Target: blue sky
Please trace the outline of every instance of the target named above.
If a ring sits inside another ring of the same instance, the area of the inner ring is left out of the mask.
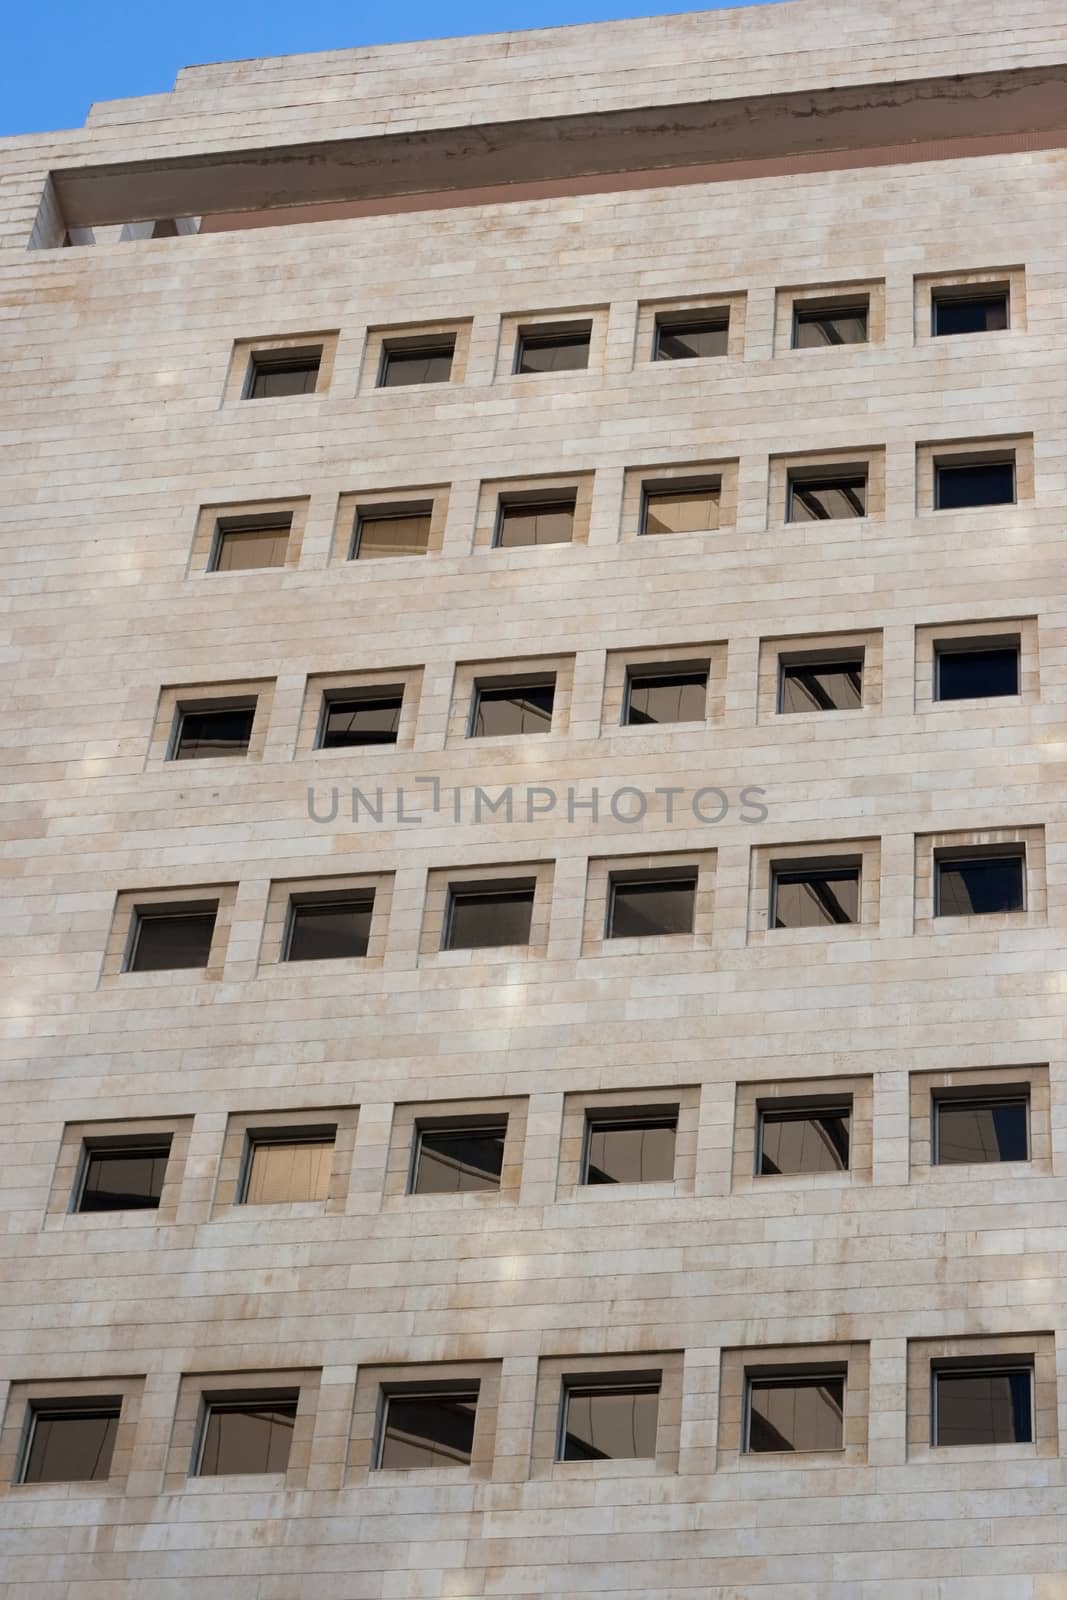
[[[0,63],[0,136],[81,126],[91,102],[168,91],[180,67],[212,61],[350,47],[432,37],[556,25],[701,9],[681,3],[658,5],[651,0],[510,0],[508,5],[491,6],[484,0],[454,0],[447,8],[420,0],[383,6],[345,5],[336,0],[141,0],[140,4],[103,0],[11,0]],[[702,9],[728,9],[743,0],[714,0]]]

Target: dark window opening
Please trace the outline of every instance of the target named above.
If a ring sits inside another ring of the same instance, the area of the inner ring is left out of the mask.
[[[693,931],[697,876],[693,875],[682,877],[635,879],[612,879],[610,884],[607,938],[642,937],[652,935],[687,934]]]
[[[181,760],[245,755],[248,751],[256,712],[256,703],[247,706],[197,710],[181,710],[172,759]]]
[[[937,645],[935,649],[935,679],[936,699],[940,701],[1007,696],[1019,694],[1019,643],[1014,639],[997,646],[970,647],[966,643]]]
[[[1004,330],[1009,327],[1009,292],[1005,289],[986,289],[967,294],[961,294],[950,291],[934,291],[932,299],[932,331],[934,336],[946,336]]]
[[[576,500],[573,495],[567,498],[556,498],[540,501],[520,501],[500,500],[494,543],[497,547],[512,548],[569,542],[573,541]]]
[[[251,357],[245,398],[270,398],[309,394],[316,391],[322,355],[322,346],[280,351],[255,353]]]
[[[380,514],[371,509],[358,511],[355,526],[351,559],[364,560],[423,555],[428,553],[431,530],[432,512],[428,509],[416,507],[408,511],[384,512]]]
[[[209,959],[216,918],[216,907],[206,911],[180,912],[137,912],[127,970],[136,972],[206,967]]]
[[[956,509],[1016,503],[1014,458],[990,462],[935,465],[935,505],[937,509]]]
[[[324,1200],[328,1198],[337,1131],[334,1127],[258,1133],[250,1133],[241,1196],[241,1204],[276,1204]]]
[[[1029,1099],[1026,1093],[979,1099],[943,1099],[935,1102],[934,1110],[936,1119],[935,1164],[962,1164],[1025,1161],[1029,1159]]]
[[[859,919],[860,867],[842,866],[821,868],[772,869],[772,928],[779,929],[857,923]]]
[[[936,860],[936,916],[981,915],[1025,910],[1025,855],[1021,852],[981,855],[971,859],[949,858]]]
[[[198,1471],[199,1475],[284,1473],[287,1468],[297,1413],[298,1395],[290,1391],[277,1391],[239,1400],[213,1401],[207,1405]]]
[[[107,1399],[83,1404],[32,1405],[29,1436],[20,1479],[24,1483],[106,1481],[109,1476],[121,1412],[121,1400]]]
[[[591,1113],[587,1116],[583,1183],[591,1185],[667,1181],[674,1179],[678,1113],[676,1107],[643,1115],[602,1116]]]
[[[469,737],[499,737],[551,732],[555,690],[555,677],[547,681],[511,682],[496,685],[476,684],[469,730]]]
[[[836,1373],[775,1378],[750,1377],[747,1386],[747,1406],[746,1451],[750,1453],[772,1453],[841,1450],[844,1445],[845,1374]]]
[[[325,694],[318,748],[326,749],[396,744],[398,736],[403,700],[403,690],[384,689],[364,695],[347,696],[344,690]]]
[[[867,516],[867,491],[868,479],[865,471],[821,476],[790,476],[788,483],[787,521],[792,522],[862,518]]]
[[[419,344],[387,343],[383,350],[378,382],[380,387],[388,387],[444,383],[450,382],[456,341],[453,336],[446,339],[428,340]]]
[[[796,1175],[849,1170],[851,1105],[840,1106],[761,1110],[759,1123],[758,1175]]]
[[[863,655],[849,660],[794,662],[782,661],[780,669],[779,700],[778,711],[784,714],[807,712],[860,709],[862,704]]]
[[[331,901],[313,902],[294,902],[291,908],[285,959],[289,961],[337,959],[367,956],[374,901],[373,891],[368,891]]]
[[[684,320],[657,319],[654,346],[654,360],[684,360],[726,356],[728,352],[729,328],[729,312],[704,315],[694,315]]]
[[[685,722],[703,722],[706,717],[708,669],[673,671],[631,671],[628,675],[623,721],[627,725],[652,725]]]
[[[501,1122],[470,1127],[423,1127],[418,1130],[410,1193],[451,1193],[498,1190],[500,1187],[508,1119],[504,1118]]]
[[[641,534],[648,535],[715,531],[720,525],[721,484],[717,481],[703,486],[655,489],[649,488],[644,489]]]
[[[851,301],[823,302],[799,302],[794,305],[793,344],[794,349],[859,344],[868,342],[869,299],[865,296]]]
[[[171,1145],[171,1135],[162,1135],[150,1140],[107,1147],[88,1145],[85,1154],[83,1176],[75,1210],[84,1213],[131,1209],[155,1210],[159,1207]]]
[[[498,890],[477,890],[451,889],[443,948],[453,950],[529,944],[535,886],[530,886]]]
[[[584,369],[588,367],[591,333],[590,324],[575,324],[570,329],[540,333],[535,330],[521,331],[517,342],[514,370],[516,374],[533,373],[545,373]]]
[[[377,1468],[400,1470],[468,1465],[472,1459],[479,1387],[464,1391],[433,1391],[421,1394],[393,1394],[385,1397],[377,1461]]]
[[[649,1382],[567,1386],[564,1392],[564,1412],[559,1460],[650,1459],[656,1456],[660,1379],[657,1373]]]
[[[934,1369],[934,1424],[932,1444],[939,1446],[977,1445],[981,1446],[1033,1442],[1032,1391],[1032,1366],[992,1367],[988,1369]]]

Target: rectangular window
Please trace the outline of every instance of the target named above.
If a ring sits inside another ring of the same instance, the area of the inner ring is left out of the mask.
[[[686,876],[635,878],[611,878],[606,938],[618,938],[692,933],[693,929],[697,877],[695,873]]]
[[[179,710],[178,726],[171,760],[183,760],[246,755],[248,751],[256,712],[256,701],[244,706],[197,710]]]
[[[935,1137],[934,1158],[936,1164],[968,1164],[1025,1161],[1029,1160],[1029,1096],[1024,1091],[990,1097],[970,1099],[940,1099],[935,1102]]]
[[[644,535],[714,531],[720,526],[721,482],[716,482],[694,487],[659,488],[645,487],[643,494],[643,508],[640,532]]]
[[[1016,503],[1014,456],[997,461],[954,464],[934,464],[936,509],[956,509]]]
[[[759,1115],[757,1175],[795,1175],[848,1170],[850,1162],[851,1101],[840,1105],[761,1110]]]
[[[557,330],[520,329],[516,347],[514,370],[515,374],[546,373],[584,369],[588,367],[591,333],[591,323],[573,323]]]
[[[747,1382],[745,1449],[748,1453],[838,1451],[844,1448],[845,1373],[839,1372],[776,1377],[748,1377]]]
[[[475,683],[468,737],[501,737],[551,732],[556,678],[552,675],[540,679],[521,681],[512,679],[497,683]]]
[[[82,1177],[75,1210],[82,1213],[132,1209],[154,1210],[159,1207],[171,1145],[171,1135],[161,1135],[154,1139],[113,1146],[86,1145]]]
[[[219,519],[209,570],[215,572],[240,571],[281,567],[285,565],[291,529],[291,513],[280,517],[257,517]]]
[[[656,1454],[659,1400],[661,1380],[659,1372],[648,1376],[647,1380],[589,1385],[564,1385],[558,1460],[654,1459]]]
[[[823,300],[794,302],[794,312],[792,347],[796,349],[867,343],[868,339],[869,297],[863,296],[848,300],[827,301]]]
[[[790,473],[788,480],[787,501],[787,522],[864,518],[867,514],[867,473],[854,471],[837,474],[815,475]]]
[[[419,504],[406,511],[387,512],[378,514],[371,510],[359,511],[356,518],[351,559],[366,560],[393,557],[425,555],[428,551],[431,529],[432,511]]]
[[[625,725],[635,726],[704,721],[706,717],[708,674],[707,668],[672,672],[668,667],[665,671],[632,670],[628,672],[623,721]]]
[[[315,346],[253,353],[250,359],[244,398],[271,398],[315,393],[322,356],[322,346]]]
[[[472,1457],[479,1390],[477,1384],[467,1388],[434,1390],[423,1393],[388,1394],[384,1396],[376,1465],[379,1470],[405,1470],[469,1465]]]
[[[772,887],[771,926],[776,929],[812,927],[836,924],[853,924],[859,921],[860,886],[860,865],[841,864],[832,866],[801,868],[772,868]]]
[[[121,1412],[121,1398],[105,1397],[83,1404],[64,1403],[32,1405],[30,1427],[19,1481],[25,1483],[106,1481],[109,1476]]]
[[[587,1116],[582,1182],[590,1185],[673,1181],[675,1172],[675,1153],[678,1117],[677,1106],[641,1114],[621,1115],[600,1115],[590,1112]]]
[[[249,1133],[241,1204],[272,1204],[325,1200],[328,1196],[335,1148],[336,1126],[307,1128],[291,1131]]]
[[[367,956],[374,901],[374,892],[369,890],[330,901],[293,901],[290,912],[288,935],[284,958],[288,961],[336,959]]]
[[[207,1403],[197,1475],[203,1475],[285,1473],[288,1464],[298,1405],[298,1391],[278,1390],[231,1400],[214,1400]]]
[[[931,1444],[938,1446],[976,1445],[983,1446],[1033,1442],[1033,1366],[1029,1363],[1013,1366],[935,1368],[933,1374],[933,1426]]]
[[[965,641],[935,645],[935,700],[942,701],[1013,696],[1019,694],[1019,669],[1020,647],[1018,638],[1006,638],[1002,644],[970,645]]]
[[[968,293],[934,290],[932,298],[932,332],[935,337],[1003,330],[1010,326],[1009,289],[991,286]]]
[[[126,969],[135,972],[207,967],[210,954],[218,907],[207,910],[198,909],[185,912],[136,911],[132,943]]]
[[[448,913],[445,924],[444,949],[457,950],[529,944],[535,888],[532,882],[526,885],[490,890],[468,890],[458,887],[450,887]]]
[[[969,859],[935,857],[936,892],[934,916],[981,915],[1025,910],[1025,853],[1020,850],[1012,853],[999,852],[977,855]]]
[[[691,314],[680,320],[670,317],[656,319],[653,359],[658,361],[698,359],[725,356],[728,352],[729,328],[729,311],[705,315]]]
[[[388,387],[444,383],[450,382],[455,346],[455,335],[413,343],[405,341],[387,342],[383,348],[377,386]]]
[[[778,709],[781,714],[861,709],[863,703],[862,692],[864,657],[860,654],[848,659],[793,661],[781,660]]]
[[[572,494],[562,498],[553,498],[537,501],[501,499],[499,507],[494,540],[495,547],[512,548],[569,542],[573,541],[576,497]]]
[[[443,1126],[439,1127],[422,1126],[417,1129],[413,1165],[409,1192],[417,1194],[430,1193],[452,1193],[500,1190],[507,1125],[506,1117],[498,1122],[466,1127]]]
[[[325,693],[317,747],[325,749],[395,744],[397,740],[403,701],[403,687],[393,688],[386,686],[379,690],[350,697],[344,690]]]

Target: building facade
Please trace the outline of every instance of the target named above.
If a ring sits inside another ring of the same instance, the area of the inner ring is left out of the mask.
[[[1067,1318],[1066,821],[1067,17],[1054,1],[799,0],[779,6],[190,68],[171,93],[95,106],[83,129],[3,141],[0,187],[5,584],[3,1359],[0,1363],[0,1592],[22,1600],[542,1600],[1006,1600],[1067,1598]]]

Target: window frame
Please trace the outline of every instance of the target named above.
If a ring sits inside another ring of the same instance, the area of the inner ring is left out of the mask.
[[[933,510],[957,513],[978,510],[991,510],[1020,504],[1019,483],[1019,465],[1017,452],[1014,448],[1007,452],[995,453],[984,459],[971,459],[962,451],[958,457],[947,456],[940,458],[935,454],[933,460]],[[966,506],[947,506],[942,503],[942,476],[943,472],[980,471],[986,468],[1010,465],[1012,489],[1011,499],[1006,500],[980,501]]]
[[[929,333],[930,338],[949,338],[970,337],[976,334],[1002,333],[1014,331],[1012,313],[1012,286],[1009,279],[985,283],[973,283],[956,285],[935,283],[931,285],[931,311]],[[995,300],[1003,301],[1005,320],[1003,328],[992,328],[950,331],[942,332],[938,327],[940,307],[955,304],[989,303]]]
[[[281,963],[327,960],[366,960],[370,946],[375,908],[376,891],[372,886],[367,888],[328,894],[328,898],[320,898],[316,895],[290,894],[287,908],[279,957]],[[290,952],[299,911],[308,910],[336,910],[343,907],[367,911],[368,916],[367,931],[367,949],[359,956],[350,955],[329,957],[293,957]]]
[[[403,1194],[408,1197],[429,1194],[439,1199],[443,1195],[451,1195],[453,1191],[418,1190],[417,1184],[425,1134],[451,1134],[457,1136],[493,1133],[499,1133],[501,1140],[501,1169],[496,1186],[487,1185],[484,1189],[464,1190],[458,1187],[455,1194],[474,1193],[500,1195],[504,1187],[504,1170],[507,1160],[509,1135],[511,1131],[511,1114],[507,1109],[498,1114],[486,1113],[483,1121],[477,1117],[453,1119],[428,1117],[421,1120],[417,1115],[413,1121],[407,1174]]]
[[[126,1395],[121,1393],[85,1397],[84,1401],[76,1398],[28,1399],[13,1482],[17,1486],[39,1487],[51,1484],[109,1484],[112,1480],[112,1469]],[[39,1420],[71,1420],[80,1416],[91,1420],[102,1418],[115,1423],[107,1472],[102,1478],[32,1478],[28,1476]]]
[[[972,700],[985,701],[1019,700],[1022,696],[1023,658],[1023,641],[1021,633],[953,639],[933,639],[932,646],[934,668],[932,703],[936,705],[966,704]],[[999,653],[1006,654],[1013,650],[1016,666],[1016,686],[1014,690],[1003,694],[942,697],[942,657]]]
[[[647,1381],[640,1379],[637,1374],[606,1374],[602,1383],[591,1377],[561,1378],[557,1428],[553,1461],[555,1465],[572,1465],[580,1461],[597,1467],[600,1463],[588,1457],[568,1457],[565,1453],[571,1398],[597,1394],[618,1395],[633,1395],[655,1393],[657,1401],[656,1436],[651,1456],[605,1457],[606,1461],[658,1461],[663,1383],[663,1371],[650,1368]]]
[[[333,1162],[327,1180],[326,1193],[319,1197],[257,1202],[248,1199],[249,1189],[253,1175],[255,1155],[258,1148],[268,1149],[317,1145],[330,1145],[336,1162],[339,1125],[324,1124],[294,1124],[292,1133],[284,1127],[247,1127],[244,1131],[244,1144],[233,1202],[237,1206],[265,1207],[281,1205],[324,1205],[329,1199]]]
[[[582,1142],[582,1148],[578,1171],[578,1188],[598,1188],[602,1185],[590,1182],[589,1175],[592,1138],[595,1132],[605,1128],[663,1127],[670,1126],[674,1133],[671,1176],[667,1178],[637,1179],[606,1184],[603,1188],[632,1187],[653,1183],[676,1184],[678,1171],[678,1141],[681,1104],[664,1102],[662,1108],[623,1107],[598,1109],[594,1106],[586,1106]]]
[[[702,533],[714,533],[722,530],[723,477],[719,472],[702,477],[697,475],[672,479],[642,478],[640,482],[640,507],[638,525],[638,536],[644,538],[683,538]],[[662,533],[648,530],[648,517],[656,501],[684,495],[699,495],[715,502],[718,513],[715,525],[702,529]],[[716,358],[694,358],[699,359],[720,359]]]
[[[536,878],[521,881],[501,879],[497,888],[490,879],[469,884],[459,881],[450,881],[447,886],[445,913],[442,923],[440,952],[458,952],[519,948],[528,950],[532,947],[533,918],[536,905],[538,882]],[[452,941],[456,903],[476,899],[498,899],[520,895],[530,908],[530,925],[526,941],[518,945],[511,941],[482,945],[454,945]]]
[[[239,573],[279,571],[286,569],[294,531],[295,513],[289,511],[225,515],[216,517],[211,535],[205,574],[228,576]],[[261,566],[223,568],[219,563],[225,542],[228,537],[246,534],[282,534],[286,536],[286,560]]]
[[[648,872],[634,872],[623,869],[618,872],[608,871],[606,916],[602,938],[605,944],[618,940],[654,938],[691,938],[696,930],[697,914],[697,897],[700,887],[700,866],[695,864],[691,871],[684,869],[652,869]],[[690,927],[686,930],[661,931],[638,934],[615,934],[614,929],[617,890],[635,887],[653,889],[668,886],[688,888],[691,898]]]
[[[731,328],[731,307],[728,303],[720,309],[710,308],[702,314],[697,307],[690,311],[654,313],[651,362],[665,361],[669,362],[695,360],[701,361],[720,360],[728,357]],[[705,331],[720,332],[726,336],[723,350],[712,355],[694,355],[686,357],[674,357],[660,355],[662,335],[681,334]]]
[[[252,751],[256,730],[255,725],[258,712],[258,695],[231,702],[221,700],[199,703],[178,701],[175,710],[173,726],[165,757],[167,762],[187,760],[233,760],[247,758]],[[207,756],[183,757],[180,752],[186,717],[190,715],[221,715],[240,711],[251,711],[247,742],[242,750],[222,754],[214,753]]]
[[[839,858],[814,858],[808,863],[783,858],[769,860],[770,900],[768,912],[768,932],[794,931],[799,928],[858,927],[862,924],[864,905],[863,856],[845,855]],[[853,874],[856,885],[856,917],[840,920],[834,919],[821,923],[778,925],[778,890],[783,881],[799,881],[846,874]]]
[[[758,1181],[770,1179],[796,1182],[817,1179],[852,1177],[854,1172],[854,1150],[855,1094],[849,1094],[840,1098],[828,1095],[824,1102],[821,1097],[795,1104],[776,1102],[772,1104],[756,1103],[756,1137],[753,1178]],[[843,1117],[847,1119],[848,1159],[843,1167],[770,1173],[763,1172],[764,1146],[764,1131],[768,1116],[772,1123],[780,1123],[816,1120],[820,1117]]]
[[[1035,1382],[1036,1378],[1036,1352],[1030,1355],[1028,1362],[1017,1357],[998,1362],[994,1360],[976,1360],[973,1364],[934,1358],[930,1364],[930,1449],[974,1449],[987,1450],[1001,1448],[1005,1445],[1035,1448],[1037,1442]],[[939,1439],[939,1382],[942,1377],[982,1377],[991,1375],[1012,1376],[1026,1372],[1028,1376],[1028,1414],[1030,1439],[995,1442],[990,1441],[980,1444],[944,1444]]]
[[[167,1169],[170,1163],[175,1134],[168,1132],[156,1134],[103,1136],[95,1139],[91,1136],[82,1136],[79,1156],[67,1211],[73,1215],[113,1215],[132,1211],[140,1214],[148,1212],[158,1215],[167,1181]],[[101,1154],[105,1156],[112,1155],[119,1158],[163,1154],[165,1158],[160,1193],[154,1206],[83,1208],[83,1200],[93,1158]]]
[[[578,489],[559,491],[548,490],[543,493],[527,494],[521,491],[515,494],[504,492],[498,493],[490,549],[539,549],[576,544],[578,500]],[[501,540],[508,512],[517,511],[538,514],[552,510],[569,510],[571,517],[571,535],[570,539],[546,541],[542,544],[536,541],[520,544],[506,544]]]
[[[851,295],[847,294],[805,298],[798,296],[793,299],[789,349],[793,351],[825,348],[839,350],[864,347],[871,345],[871,296],[868,290]],[[799,343],[799,331],[802,326],[841,316],[856,316],[862,312],[865,338],[855,341],[830,341],[823,345],[804,346]]]
[[[375,390],[395,388],[427,388],[447,385],[453,382],[456,362],[458,338],[456,331],[438,334],[414,335],[409,338],[386,336],[382,339],[374,385]],[[418,380],[408,383],[390,384],[386,381],[393,356],[411,357],[447,354],[449,358],[448,374],[443,378]]]
[[[623,692],[619,726],[645,728],[697,727],[707,724],[708,698],[711,684],[712,664],[710,659],[693,664],[687,662],[642,664],[627,662],[624,668]],[[662,680],[677,679],[695,680],[703,678],[704,694],[704,716],[694,719],[680,719],[664,722],[654,721],[643,723],[631,721],[632,696],[636,681],[638,688],[653,686]]]
[[[122,974],[133,973],[148,973],[154,975],[179,972],[203,972],[209,969],[218,929],[221,901],[209,902],[191,901],[186,904],[164,903],[157,908],[148,903],[132,907],[125,951],[120,970]],[[204,962],[170,967],[157,967],[139,968],[136,964],[143,926],[147,922],[201,919],[209,915],[213,917],[212,932]]]
[[[848,1392],[848,1363],[839,1366],[833,1366],[813,1372],[799,1366],[795,1372],[767,1373],[745,1370],[741,1437],[739,1453],[741,1457],[765,1457],[786,1458],[816,1455],[821,1457],[844,1456],[847,1450]],[[752,1386],[786,1388],[811,1388],[826,1384],[831,1378],[841,1382],[841,1442],[838,1446],[813,1447],[788,1451],[753,1451],[751,1447],[752,1405]]]
[[[434,553],[433,546],[434,501],[421,499],[408,502],[383,502],[380,506],[369,502],[357,503],[354,508],[351,534],[346,561],[357,562],[361,559],[359,552],[365,526],[386,521],[425,519],[427,524],[427,541],[425,550],[412,553],[398,552],[388,555],[361,558],[365,560],[414,559]]]
[[[240,400],[304,398],[319,392],[319,383],[326,354],[325,342],[316,344],[272,347],[266,344],[249,350],[246,374],[240,393]],[[274,372],[308,369],[313,355],[315,359],[314,371],[315,381],[311,389],[306,389],[294,394],[279,396],[254,394],[255,385],[259,377]]]
[[[861,470],[859,466],[849,469],[843,465],[836,473],[832,467],[787,469],[786,479],[785,516],[786,525],[792,526],[835,521],[849,522],[869,520],[871,515],[871,473],[869,463],[864,463]],[[861,481],[863,489],[863,508],[853,516],[799,518],[793,515],[797,490],[837,488],[847,497]]]
[[[953,848],[935,847],[933,853],[933,892],[932,915],[934,920],[945,919],[953,921],[974,917],[1025,915],[1029,910],[1029,855],[1026,841],[986,846],[962,846],[958,851]],[[995,860],[1018,860],[1020,872],[1021,903],[1009,909],[983,913],[974,911],[947,912],[942,909],[942,872],[945,867],[963,867]]]
[[[400,742],[401,720],[404,714],[404,700],[407,683],[370,686],[365,690],[357,688],[324,688],[321,692],[321,700],[314,735],[313,751],[325,750],[395,748]],[[372,707],[376,702],[396,700],[396,736],[392,739],[385,738],[334,744],[325,743],[331,711],[336,706],[365,704]]]
[[[1031,1083],[1026,1081],[1014,1086],[986,1092],[931,1092],[931,1167],[955,1169],[968,1166],[988,1167],[1030,1165],[1033,1161],[1033,1140],[1031,1094]],[[1011,1161],[969,1162],[942,1162],[941,1157],[941,1111],[947,1107],[958,1109],[993,1107],[999,1105],[1015,1105],[1021,1103],[1025,1109],[1026,1156]]]
[[[510,740],[549,735],[555,732],[557,682],[558,676],[556,671],[541,673],[506,675],[475,676],[472,683],[465,738],[478,740],[493,739]],[[479,733],[476,728],[484,691],[504,699],[521,694],[525,689],[552,688],[552,704],[547,727],[499,734]]]
[[[388,1383],[380,1385],[369,1468],[370,1473],[380,1472],[465,1471],[469,1473],[477,1458],[479,1410],[482,1404],[482,1379],[478,1376],[465,1379],[432,1380],[417,1386]],[[471,1425],[471,1451],[466,1460],[457,1459],[448,1464],[414,1467],[391,1467],[383,1462],[387,1440],[389,1409],[392,1401],[440,1400],[445,1398],[458,1402],[473,1400],[474,1410]]]
[[[578,318],[542,324],[520,324],[515,331],[515,343],[511,371],[512,376],[531,376],[543,378],[557,377],[566,372],[591,370],[591,365],[594,325],[593,318]],[[583,332],[587,359],[581,366],[549,369],[544,371],[524,371],[522,365],[527,349],[530,345],[542,348],[559,347],[580,342]]]
[[[301,1387],[284,1386],[273,1390],[268,1388],[237,1392],[231,1397],[206,1391],[200,1393],[200,1408],[194,1450],[189,1474],[190,1478],[279,1477],[287,1474],[297,1425],[301,1393]],[[203,1472],[203,1464],[212,1414],[247,1412],[257,1406],[277,1408],[288,1404],[293,1406],[293,1435],[290,1439],[286,1465],[280,1472],[264,1470],[252,1473]]]

